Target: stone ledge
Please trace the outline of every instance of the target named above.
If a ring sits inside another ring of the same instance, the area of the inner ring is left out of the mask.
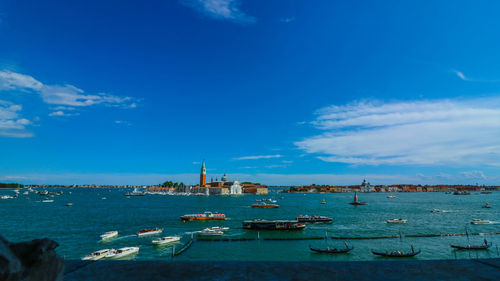
[[[255,262],[233,261],[214,262],[210,261],[203,262],[187,261],[102,261],[93,262],[66,261],[65,280],[214,280],[399,280],[500,280],[500,259],[461,260],[430,260],[426,261],[412,260],[399,261],[389,260],[358,262]]]

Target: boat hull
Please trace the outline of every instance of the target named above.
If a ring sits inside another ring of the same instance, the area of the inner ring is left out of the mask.
[[[414,252],[408,253],[395,254],[393,253],[379,252],[372,250],[372,254],[385,257],[398,258],[413,257],[419,254],[420,254],[421,251],[419,250]]]

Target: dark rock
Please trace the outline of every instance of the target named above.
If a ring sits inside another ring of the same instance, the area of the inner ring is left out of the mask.
[[[49,239],[36,239],[29,242],[14,243],[10,243],[0,236],[0,280],[12,281],[15,280],[38,280],[42,281],[63,280],[64,260],[56,255],[55,249],[59,243]]]

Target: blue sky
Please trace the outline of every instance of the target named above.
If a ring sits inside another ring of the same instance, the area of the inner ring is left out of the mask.
[[[70,183],[151,184],[167,180],[181,180],[187,183],[196,183],[201,160],[206,159],[209,177],[228,173],[229,178],[275,184],[358,184],[365,177],[373,183],[433,183],[500,184],[500,60],[499,3],[494,1],[419,1],[412,2],[390,1],[258,1],[240,0],[86,1],[47,1],[7,0],[0,2],[0,181],[31,183]]]

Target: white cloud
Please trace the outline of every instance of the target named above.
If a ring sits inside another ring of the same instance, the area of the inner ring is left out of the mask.
[[[454,70],[453,72],[461,79],[465,81],[468,81],[469,80],[462,72]]]
[[[483,171],[475,170],[471,171],[465,171],[460,173],[464,178],[469,179],[482,179],[480,180],[486,179],[486,177]]]
[[[252,160],[265,159],[276,158],[280,158],[283,156],[281,155],[278,154],[274,155],[268,155],[252,156],[248,156],[233,158],[233,160]]]
[[[246,14],[240,10],[241,0],[180,0],[185,5],[191,7],[203,13],[204,14],[216,19],[221,19],[228,20],[240,23],[253,23],[257,20],[255,18]]]
[[[264,167],[266,168],[284,168],[288,166],[284,164],[276,164],[274,165],[268,165]]]
[[[127,126],[131,126],[132,124],[130,122],[122,120],[115,120],[114,123],[117,124]]]
[[[80,114],[78,113],[66,113],[62,111],[54,111],[56,112],[52,112],[48,115],[52,117],[57,116],[61,117],[65,116],[63,117],[76,116]]]
[[[27,131],[26,126],[31,125],[32,122],[24,118],[20,118],[19,113],[22,110],[22,106],[11,103],[6,101],[0,100],[0,137],[18,137],[16,138],[32,137],[33,135],[31,132]]]
[[[71,85],[46,85],[31,76],[14,72],[7,70],[0,70],[0,90],[21,91],[28,91],[39,94],[44,102],[48,104],[77,107],[85,107],[100,104],[108,106],[115,106],[127,108],[133,108],[137,106],[131,97],[120,97],[104,93],[92,94],[85,94],[83,90]]]
[[[360,102],[339,106],[331,106],[318,111],[316,120],[311,123],[324,132],[294,143],[309,154],[317,154],[318,158],[328,162],[339,162],[357,165],[377,165],[381,164],[402,165],[500,165],[500,98],[490,98],[489,99],[445,100],[382,103],[378,102]]]

